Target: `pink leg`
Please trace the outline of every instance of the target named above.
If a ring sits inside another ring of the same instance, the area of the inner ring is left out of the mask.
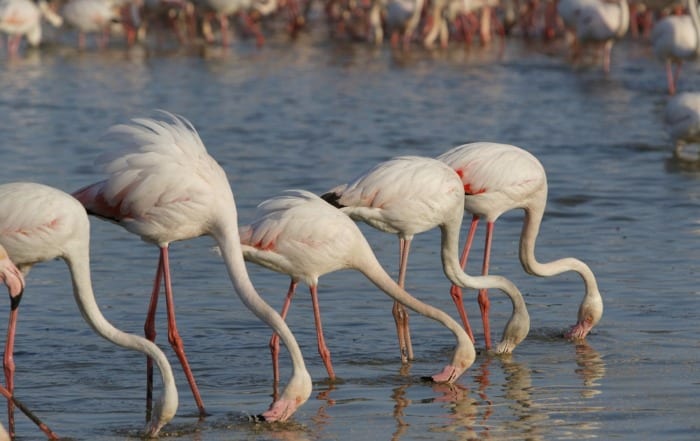
[[[488,296],[488,290],[483,289],[479,291],[478,300],[481,312],[484,331],[486,349],[489,350],[491,347],[490,328],[488,315],[490,306],[490,302]],[[482,272],[483,275],[488,275],[489,271],[491,246],[494,223],[489,221],[487,225],[486,242],[484,252],[484,258]]]
[[[408,312],[404,305],[395,300],[392,311],[396,325],[397,333],[399,341],[402,363],[406,363],[413,358],[413,352],[410,334]],[[399,270],[398,285],[404,289],[408,256],[411,244],[411,240],[400,239],[400,253]]]
[[[464,327],[472,342],[475,342],[472,330],[468,320],[467,314],[463,304],[463,295],[461,287],[453,284],[450,290],[450,294],[456,306]],[[463,270],[466,266],[468,257],[478,225],[479,217],[474,214],[470,228],[461,257],[460,262]]]
[[[673,71],[672,63],[669,59],[666,63],[666,69],[667,79],[668,89],[669,95],[675,95],[675,77]]]
[[[317,334],[317,338],[318,350],[328,373],[330,381],[334,381],[336,377],[332,365],[330,352],[325,342],[322,325],[316,285],[310,287],[310,291],[311,295]]]
[[[279,352],[280,350],[279,335],[273,332],[269,345],[271,353],[273,368],[273,401],[277,401],[278,397],[279,371]],[[285,320],[293,297],[295,293],[297,284],[294,280],[291,280],[284,304],[280,315],[283,320]]]
[[[144,324],[144,331],[146,338],[152,342],[155,342],[156,335],[155,322],[155,316],[157,308],[161,277],[163,272],[163,266],[162,253],[159,258],[157,270],[155,275],[151,297],[148,308],[146,320]],[[149,357],[147,357],[147,386],[146,409],[146,420],[150,422],[152,405],[153,377],[153,360]]]
[[[230,42],[229,43],[228,21],[228,17],[224,15],[220,15],[219,17],[220,27],[222,46],[228,46]]]
[[[13,356],[18,312],[18,307],[12,308],[9,316],[5,350],[3,361],[6,385],[6,389],[12,394],[14,393],[14,381],[15,365]],[[14,403],[9,399],[7,404],[8,414],[8,431],[11,439],[14,439],[15,431],[14,408]]]
[[[185,354],[182,340],[177,329],[174,304],[169,266],[168,247],[161,247],[161,255],[163,263],[163,273],[165,284],[167,313],[168,315],[168,339],[176,354],[180,361],[189,384],[201,416],[205,416],[206,414],[202,400],[188,361]]]

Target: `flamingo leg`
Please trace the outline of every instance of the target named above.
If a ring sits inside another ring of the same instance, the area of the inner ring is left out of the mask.
[[[668,89],[669,95],[674,95],[675,93],[675,76],[674,76],[672,63],[669,59],[666,63],[666,69],[667,79]]]
[[[156,337],[155,318],[160,290],[161,276],[163,272],[163,261],[162,254],[159,258],[157,270],[155,275],[151,297],[144,326],[144,332],[146,337],[149,341],[154,342]],[[146,421],[150,421],[151,417],[153,386],[153,360],[147,356],[147,380],[146,403]]]
[[[392,311],[396,325],[400,348],[402,363],[406,363],[413,358],[413,352],[410,334],[408,311],[401,303],[395,301],[393,306]],[[399,270],[398,285],[403,289],[405,285],[405,281],[408,256],[410,250],[411,240],[400,239],[400,251]]]
[[[205,416],[206,414],[202,400],[187,358],[185,354],[182,340],[177,329],[175,314],[174,302],[171,284],[168,253],[168,246],[161,247],[161,256],[163,263],[163,274],[165,285],[167,313],[168,317],[168,339],[182,365],[184,372],[189,384],[201,416]]]
[[[490,302],[488,296],[488,289],[483,289],[479,291],[478,300],[481,312],[484,331],[486,350],[489,350],[491,347],[490,328],[488,315],[490,307]],[[488,275],[490,263],[490,255],[494,225],[493,221],[487,223],[486,241],[484,251],[484,257],[482,271],[482,275]]]
[[[279,335],[274,331],[269,343],[269,346],[271,353],[273,369],[273,401],[277,401],[278,397],[279,373],[279,354],[280,348]],[[286,320],[286,316],[288,312],[291,302],[296,290],[297,282],[293,280],[291,280],[284,304],[279,316],[284,320]]]
[[[453,284],[450,290],[450,294],[456,306],[466,332],[474,344],[475,340],[463,303],[463,295],[461,287]],[[468,257],[478,225],[479,217],[474,215],[471,223],[466,242],[461,255],[460,263],[463,270],[466,266]]]
[[[675,93],[677,89],[678,81],[680,74],[683,62],[682,61],[678,61],[676,67],[675,73],[673,79],[674,89],[674,93]]]
[[[334,381],[336,377],[332,365],[330,351],[326,345],[323,333],[317,290],[317,286],[313,284],[310,288],[317,334],[317,338],[318,350],[328,373],[330,381]]]
[[[18,307],[12,308],[9,316],[7,334],[4,357],[3,358],[3,365],[7,390],[12,394],[14,393],[14,381],[15,365],[13,356],[18,312]],[[8,400],[7,406],[8,414],[8,431],[11,439],[14,439],[15,433],[14,404],[11,400]]]

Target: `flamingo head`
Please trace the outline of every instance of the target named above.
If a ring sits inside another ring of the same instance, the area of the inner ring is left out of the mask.
[[[13,309],[17,307],[25,286],[24,278],[22,274],[19,270],[9,258],[4,248],[0,247],[0,281],[6,285],[11,299],[11,304]]]
[[[566,338],[572,340],[581,340],[585,338],[594,326],[596,326],[602,317],[603,311],[603,306],[602,299],[599,293],[595,296],[586,296],[578,311],[578,321],[565,335]]]
[[[530,319],[526,307],[515,309],[504,330],[501,342],[496,347],[493,352],[497,354],[509,354],[525,339],[529,332],[530,328]]]
[[[154,407],[151,420],[147,425],[145,429],[145,438],[156,438],[163,426],[164,426],[174,418],[178,405],[176,400],[171,400],[167,402],[162,395],[157,401]]]
[[[307,401],[311,394],[312,390],[312,385],[311,378],[306,370],[302,373],[295,373],[289,383],[282,395],[277,401],[273,402],[269,409],[260,416],[267,422],[286,421],[289,417],[295,413],[297,409]]]

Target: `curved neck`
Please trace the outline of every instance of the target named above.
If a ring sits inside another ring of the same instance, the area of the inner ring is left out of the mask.
[[[113,326],[102,314],[96,302],[90,276],[90,261],[88,245],[84,244],[80,248],[68,253],[64,258],[70,270],[73,286],[75,300],[84,319],[98,335],[119,346],[141,352],[154,360],[161,373],[163,385],[163,393],[159,401],[160,413],[154,411],[152,425],[156,434],[160,427],[173,418],[177,410],[178,404],[178,394],[171,366],[163,352],[153,343],[145,338],[124,332]]]
[[[623,37],[629,28],[630,16],[629,6],[627,0],[619,0],[618,5],[620,9],[620,20],[618,24],[618,28],[616,33],[619,38]]]
[[[464,272],[458,259],[459,249],[459,232],[461,225],[461,217],[459,223],[455,222],[448,223],[441,226],[441,255],[444,273],[452,283],[463,288],[484,289],[496,288],[506,293],[510,299],[513,307],[513,315],[526,313],[526,306],[522,295],[518,289],[511,281],[504,277],[491,275],[487,276],[471,276]]]
[[[376,286],[392,298],[416,312],[441,323],[453,333],[457,339],[458,349],[453,356],[453,364],[458,364],[458,354],[459,350],[466,351],[465,355],[473,361],[476,355],[473,344],[464,330],[453,318],[443,311],[427,304],[417,299],[399,286],[383,269],[381,265],[373,254],[371,253],[355,263],[355,267],[361,272]]]
[[[521,234],[519,250],[521,263],[526,272],[533,275],[544,277],[554,276],[569,271],[574,271],[580,275],[584,282],[585,288],[585,295],[583,302],[589,297],[600,297],[597,282],[595,276],[589,267],[583,262],[577,259],[570,257],[560,259],[546,263],[542,263],[537,260],[535,256],[535,244],[539,231],[544,211],[542,207],[525,209],[525,215]]]
[[[213,236],[219,246],[231,280],[238,295],[247,308],[274,330],[280,337],[287,348],[292,359],[294,375],[306,372],[305,363],[299,345],[285,322],[277,312],[262,299],[254,287],[249,277],[244,260],[235,216],[232,222],[231,218],[225,222],[220,222],[220,226],[213,231]]]

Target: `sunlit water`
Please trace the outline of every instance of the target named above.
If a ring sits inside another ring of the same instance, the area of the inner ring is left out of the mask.
[[[386,47],[377,49],[304,35],[297,42],[273,41],[260,50],[243,41],[228,49],[160,52],[112,50],[79,53],[66,44],[56,44],[3,63],[0,79],[1,182],[32,180],[70,191],[101,178],[93,163],[104,147],[99,138],[109,126],[163,108],[191,119],[208,148],[229,174],[242,224],[251,219],[256,204],[290,187],[322,192],[382,160],[401,154],[435,156],[460,143],[479,140],[513,143],[537,154],[549,174],[549,202],[536,251],[542,262],[572,255],[588,263],[595,272],[605,303],[604,319],[581,346],[559,337],[575,320],[584,285],[573,272],[546,279],[525,275],[516,258],[522,212],[507,213],[497,224],[491,272],[511,278],[525,294],[532,321],[531,333],[510,358],[480,356],[453,388],[421,382],[421,376],[438,372],[450,358],[455,338],[438,324],[413,313],[411,323],[416,359],[410,366],[401,367],[389,300],[357,272],[338,272],[321,278],[320,296],[326,334],[339,382],[330,386],[318,355],[309,298],[302,286],[288,317],[315,381],[313,395],[288,424],[254,424],[247,418],[266,410],[272,400],[271,367],[267,344],[271,331],[241,305],[209,238],[173,244],[171,255],[180,332],[209,415],[201,422],[181,369],[167,342],[164,311],[159,311],[158,342],[173,363],[180,393],[180,409],[161,437],[176,440],[336,440],[375,439],[416,440],[697,439],[700,404],[698,274],[700,227],[698,172],[674,161],[662,118],[666,98],[664,70],[642,41],[625,41],[614,47],[612,72],[606,77],[597,66],[574,67],[567,63],[561,46],[508,40],[501,55],[496,47],[396,54]],[[115,347],[94,335],[81,318],[74,303],[66,265],[58,261],[39,265],[31,272],[21,309],[16,347],[16,395],[60,435],[70,439],[103,441],[137,438],[145,422],[145,361],[141,355]],[[108,319],[125,331],[141,334],[158,251],[115,226],[95,219],[92,223],[92,267],[97,299]],[[457,317],[439,263],[439,235],[434,231],[416,237],[409,264],[408,291]],[[259,292],[279,310],[288,284],[288,277],[248,265]],[[362,226],[387,272],[396,276],[398,240]],[[511,305],[499,291],[491,292],[493,339],[499,339]],[[17,414],[19,440],[41,439],[41,434],[27,418]],[[685,65],[680,89],[700,88],[699,66]],[[466,303],[481,348],[484,344],[475,291]],[[483,233],[467,270],[478,274]],[[289,379],[289,359],[283,350],[283,384]]]

